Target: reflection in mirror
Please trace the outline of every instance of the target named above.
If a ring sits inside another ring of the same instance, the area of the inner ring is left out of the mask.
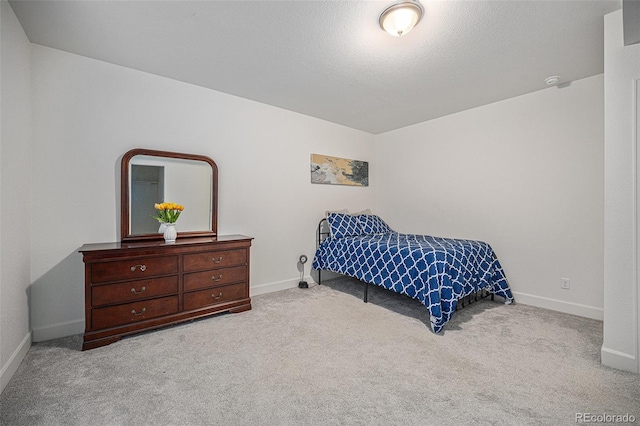
[[[134,149],[124,154],[121,166],[121,238],[122,242],[150,240],[162,240],[162,235],[159,231],[160,224],[155,217],[157,213],[154,207],[155,203],[170,202],[185,206],[176,224],[179,238],[190,237],[215,237],[217,233],[217,166],[211,158],[199,155],[141,149]]]
[[[136,164],[131,164],[130,177],[131,175],[131,190],[130,194],[131,216],[130,230],[132,234],[149,233],[157,232],[158,225],[156,219],[154,219],[156,212],[153,206],[160,200],[164,201],[164,167],[160,166],[151,166]]]
[[[201,161],[170,158],[164,158],[142,155],[135,155],[130,162],[130,177],[131,181],[130,198],[130,234],[158,233],[159,223],[154,217],[158,214],[154,208],[154,203],[171,202],[183,205],[185,209],[181,214],[176,226],[179,231],[184,232],[211,230],[212,211],[211,196],[212,171],[209,164]]]

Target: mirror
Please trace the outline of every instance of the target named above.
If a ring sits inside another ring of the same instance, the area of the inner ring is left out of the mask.
[[[205,156],[143,149],[133,149],[123,156],[121,166],[121,241],[162,240],[163,236],[159,231],[159,223],[154,217],[157,213],[153,204],[164,202],[173,202],[185,207],[177,222],[178,238],[207,236],[214,238],[217,234],[217,166],[211,158]]]

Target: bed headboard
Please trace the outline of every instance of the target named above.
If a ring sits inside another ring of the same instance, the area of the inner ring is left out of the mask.
[[[323,218],[319,223],[317,229],[317,234],[316,247],[318,247],[322,242],[328,238],[330,234],[329,227],[328,223],[326,218]]]

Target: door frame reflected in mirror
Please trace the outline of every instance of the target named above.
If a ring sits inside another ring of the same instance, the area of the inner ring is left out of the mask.
[[[205,229],[178,233],[178,238],[209,237],[217,237],[217,219],[218,179],[218,171],[216,163],[209,157],[201,155],[135,148],[129,151],[123,155],[121,163],[121,241],[124,242],[163,240],[163,236],[159,233],[139,234],[132,234],[130,229],[131,209],[130,197],[131,186],[130,165],[133,158],[140,155],[143,156],[198,161],[206,162],[211,168],[211,196],[210,200],[211,212],[211,229]]]

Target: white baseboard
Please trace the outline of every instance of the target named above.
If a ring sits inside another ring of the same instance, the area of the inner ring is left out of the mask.
[[[603,308],[599,308],[591,306],[574,303],[518,292],[512,292],[517,303],[529,305],[543,308],[566,313],[602,321],[604,312]]]
[[[28,351],[31,345],[32,338],[32,334],[28,333],[11,356],[7,362],[0,371],[0,394],[4,389],[17,370]]]
[[[55,324],[50,326],[33,329],[33,342],[40,342],[49,340],[83,333],[85,328],[84,319]]]
[[[33,329],[33,342],[40,342],[49,340],[83,333],[85,327],[84,320],[77,320],[64,323],[55,324],[50,326]],[[250,287],[250,295],[254,296],[287,289],[297,287],[300,279],[291,279],[282,281],[258,285]],[[310,275],[303,278],[310,283],[314,282]]]
[[[640,373],[638,370],[638,364],[635,356],[610,349],[603,346],[601,349],[601,363],[604,365],[621,370],[628,371],[634,373]]]
[[[299,278],[293,279],[270,283],[262,284],[255,286],[251,286],[250,291],[250,296],[255,296],[259,295],[287,289],[297,287],[299,282]],[[304,280],[311,284],[315,281],[309,276],[305,276]]]

